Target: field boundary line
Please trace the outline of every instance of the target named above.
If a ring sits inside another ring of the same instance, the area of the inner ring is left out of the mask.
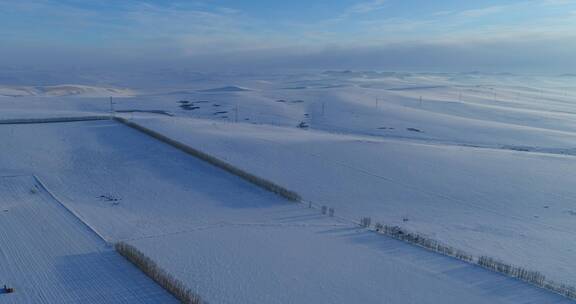
[[[111,246],[111,243],[100,233],[93,227],[89,224],[75,211],[70,208],[57,197],[41,180],[40,178],[33,174],[32,176],[39,186],[55,201],[84,226],[86,227],[108,246]]]
[[[54,123],[60,123],[75,122],[88,121],[111,120],[110,116],[81,116],[77,117],[64,117],[42,118],[32,118],[10,119],[0,119],[0,125],[21,124],[31,124]]]

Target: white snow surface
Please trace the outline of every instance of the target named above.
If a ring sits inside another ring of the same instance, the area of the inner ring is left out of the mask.
[[[573,203],[576,194],[571,177],[576,170],[576,162],[573,156],[409,142],[395,139],[342,135],[280,127],[267,127],[259,125],[226,123],[204,120],[153,118],[134,118],[138,123],[208,153],[301,194],[305,200],[335,208],[337,213],[357,221],[364,216],[369,216],[377,222],[404,227],[410,231],[419,232],[477,256],[486,255],[542,272],[550,278],[563,282],[576,283],[575,270],[572,262],[576,257],[576,253],[570,244],[576,242],[575,211]]]
[[[347,303],[360,301],[368,303],[519,303],[568,303],[566,299],[528,285],[459,261],[366,231],[345,221],[320,215],[318,210],[289,202],[216,168],[113,121],[100,121],[34,125],[0,125],[0,134],[6,146],[0,152],[0,171],[5,173],[36,174],[58,199],[109,242],[123,240],[133,244],[212,303]]]
[[[0,97],[1,119],[106,114],[110,109],[135,112],[121,115],[298,192],[307,200],[336,209],[336,215],[357,221],[361,215],[424,234],[476,255],[484,254],[545,273],[550,278],[576,286],[573,251],[576,191],[572,185],[576,147],[576,82],[574,77],[468,73],[393,73],[339,71],[303,74],[194,76],[194,81],[175,81],[179,86],[158,85],[128,89],[111,103],[105,92],[100,95],[66,93],[59,97]],[[548,303],[562,300],[515,281],[355,228],[348,221],[323,218],[315,211],[293,205],[113,122],[79,122],[47,125],[0,125],[0,173],[37,175],[76,213],[109,241],[126,240],[140,248],[213,303],[307,303],[382,302],[383,297],[390,303]]]
[[[0,295],[0,303],[178,303],[175,299],[117,253],[59,203],[31,176],[0,176],[0,254],[1,258],[0,271],[1,284],[5,284],[15,289],[14,293]]]
[[[107,97],[112,96],[119,97],[134,96],[134,92],[128,89],[105,87],[90,86],[84,85],[67,84],[65,85],[43,86],[14,86],[0,85],[0,96],[18,97],[35,96],[52,97],[71,96],[94,97]]]

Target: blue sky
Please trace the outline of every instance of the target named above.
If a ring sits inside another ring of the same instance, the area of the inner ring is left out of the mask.
[[[2,40],[0,63],[40,61],[55,62],[65,61],[86,62],[158,61],[171,60],[191,63],[219,62],[224,56],[228,64],[240,66],[244,63],[280,66],[282,61],[304,67],[311,65],[327,66],[348,63],[350,68],[369,66],[407,68],[434,68],[433,61],[448,67],[466,69],[507,64],[512,69],[520,67],[539,69],[547,66],[572,67],[576,48],[576,0],[478,0],[474,1],[440,0],[297,0],[290,1],[222,0],[189,1],[177,0],[136,1],[56,0],[0,0],[0,33]],[[430,62],[423,61],[422,57],[430,57]]]

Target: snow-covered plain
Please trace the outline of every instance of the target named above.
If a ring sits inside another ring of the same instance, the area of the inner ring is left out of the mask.
[[[463,74],[349,72],[327,72],[314,74],[236,75],[213,76],[174,86],[135,88],[128,90],[136,97],[114,98],[114,110],[163,111],[174,115],[131,113],[121,115],[298,192],[307,200],[335,208],[337,215],[356,220],[363,216],[425,234],[476,255],[486,254],[545,273],[549,278],[576,285],[573,250],[575,217],[573,180],[576,131],[575,78],[568,75],[547,77],[473,73]],[[41,126],[0,126],[7,148],[0,153],[0,170],[39,175],[84,219],[110,241],[126,240],[138,246],[212,302],[275,302],[326,302],[379,301],[386,293],[391,303],[462,302],[461,294],[451,294],[456,289],[466,288],[466,302],[531,301],[548,302],[523,292],[475,288],[511,284],[449,259],[448,268],[464,266],[463,275],[457,279],[435,263],[413,263],[411,249],[422,261],[439,257],[354,228],[349,223],[318,217],[317,211],[291,206],[272,196],[186,156],[181,156],[109,121]],[[96,98],[70,91],[70,97],[0,97],[1,118],[61,116],[71,112],[106,113],[110,108],[109,98]],[[371,282],[388,279],[375,274],[400,269],[394,287],[351,283],[365,272]],[[443,299],[430,290],[408,291],[409,282],[430,281],[441,273],[439,286],[430,289],[443,291]],[[297,283],[299,298],[291,299],[295,292],[285,288]],[[294,222],[276,214],[297,213]],[[189,251],[202,253],[193,260]],[[233,256],[242,262],[227,264]],[[288,278],[307,279],[295,283]],[[348,269],[343,275],[337,266]],[[251,260],[256,255],[263,263]]]
[[[571,177],[576,170],[576,163],[573,156],[407,142],[394,139],[381,139],[257,125],[221,123],[212,121],[169,118],[139,118],[136,122],[218,157],[297,192],[317,205],[325,205],[335,208],[338,213],[356,221],[366,215],[378,222],[401,226],[411,231],[420,232],[477,256],[487,255],[543,272],[549,277],[562,282],[575,282],[573,261],[576,253],[571,245],[576,239],[574,199],[576,194]]]
[[[423,74],[328,72],[314,75],[285,76],[269,79],[238,80],[233,83],[251,91],[206,93],[191,89],[185,95],[145,97],[138,101],[127,99],[118,105],[125,108],[157,108],[174,112],[177,118],[127,116],[147,126],[301,193],[305,199],[330,206],[354,219],[365,216],[420,232],[477,255],[489,255],[545,273],[549,278],[576,285],[576,270],[571,263],[576,253],[570,245],[574,240],[576,213],[573,204],[576,194],[572,185],[576,147],[576,79],[567,75],[548,77],[482,74]],[[295,128],[304,121],[309,130]],[[184,118],[201,118],[194,121]]]
[[[512,279],[366,231],[348,222],[320,215],[317,210],[283,200],[240,179],[113,121],[33,125],[0,125],[0,134],[5,144],[0,154],[0,170],[6,173],[37,174],[60,200],[109,242],[123,240],[133,244],[212,303],[346,303],[360,301],[370,303],[487,303],[564,303],[568,300]]]

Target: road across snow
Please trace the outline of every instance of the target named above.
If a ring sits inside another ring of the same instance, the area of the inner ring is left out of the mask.
[[[37,174],[60,200],[109,241],[123,240],[133,244],[212,303],[348,303],[352,302],[383,303],[570,303],[566,299],[512,279],[369,232],[348,223],[320,215],[318,211],[285,201],[240,179],[113,121],[39,125],[0,126],[0,138],[4,139],[0,157],[0,172]]]

